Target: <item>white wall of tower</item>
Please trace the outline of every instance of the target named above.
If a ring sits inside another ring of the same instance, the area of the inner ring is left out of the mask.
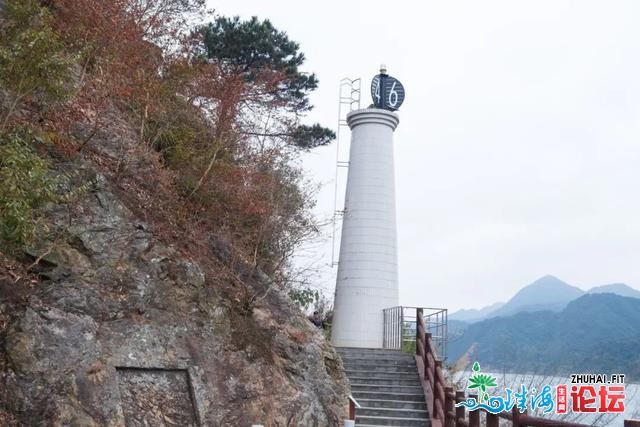
[[[352,132],[348,175],[334,306],[332,342],[336,347],[355,347],[382,348],[383,332],[383,309],[399,305],[398,288],[397,251],[393,141],[393,132],[399,122],[398,115],[387,110],[371,108],[352,111],[346,118]]]

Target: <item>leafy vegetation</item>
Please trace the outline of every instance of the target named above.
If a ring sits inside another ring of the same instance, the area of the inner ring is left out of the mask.
[[[49,162],[36,153],[33,147],[44,144],[42,139],[28,130],[17,130],[10,133],[0,134],[0,181],[2,185],[0,189],[0,245],[12,251],[33,240],[38,232],[44,229],[44,225],[40,220],[37,209],[44,204],[54,200],[56,196],[55,189],[56,180],[51,174]]]
[[[73,58],[65,53],[60,39],[51,26],[52,16],[48,10],[40,6],[40,2],[35,0],[8,0],[2,11],[3,21],[0,26],[0,87],[8,89],[1,124],[2,129],[6,128],[19,105],[30,97],[39,97],[46,101],[60,100],[67,94],[70,71]]]
[[[247,21],[242,21],[238,18],[217,17],[215,21],[205,26],[201,30],[207,57],[215,60],[225,74],[240,75],[246,83],[250,84],[254,99],[263,102],[278,101],[295,111],[302,111],[310,109],[308,94],[317,87],[318,81],[315,75],[300,72],[299,68],[304,62],[304,56],[299,50],[299,45],[289,39],[285,32],[279,31],[267,20],[261,21],[254,17]]]
[[[414,355],[416,354],[416,327],[415,322],[404,322],[402,326],[402,338],[401,343],[402,351],[409,354]]]
[[[208,25],[202,19],[213,18],[202,0],[124,0],[97,2],[90,0],[6,0],[0,20],[0,107],[2,150],[1,171],[5,187],[0,190],[3,244],[19,247],[37,234],[38,210],[53,197],[53,183],[48,172],[51,166],[38,135],[46,135],[57,155],[96,155],[93,145],[101,131],[111,132],[115,119],[134,132],[142,150],[149,150],[149,159],[160,158],[171,188],[153,195],[172,203],[190,225],[232,243],[234,257],[267,274],[275,285],[284,288],[304,307],[314,295],[290,261],[299,244],[315,236],[319,229],[312,216],[314,188],[305,179],[297,161],[301,151],[327,144],[336,137],[333,131],[318,124],[304,125],[301,120],[312,107],[308,96],[319,85],[316,75],[301,70],[305,59],[299,45],[267,20],[214,17]],[[125,153],[112,164],[100,160],[96,163],[115,179],[121,179]],[[253,291],[239,278],[249,305],[263,297],[270,289]],[[177,212],[170,226],[179,224]],[[78,127],[89,130],[79,134]]]
[[[294,288],[288,291],[289,296],[293,302],[297,303],[302,309],[306,310],[313,304],[317,302],[320,298],[320,293],[317,289],[305,288]]]
[[[312,109],[308,95],[317,88],[318,80],[315,74],[301,72],[300,67],[305,59],[297,43],[289,39],[286,33],[275,29],[269,20],[260,21],[255,17],[243,22],[238,18],[217,17],[214,22],[202,27],[199,31],[202,35],[204,53],[209,60],[216,64],[221,75],[234,80],[237,93],[238,104],[233,113],[250,126],[240,131],[249,136],[276,138],[303,148],[311,148],[328,143],[336,137],[334,132],[317,124],[311,126],[303,126],[298,123],[297,116]]]

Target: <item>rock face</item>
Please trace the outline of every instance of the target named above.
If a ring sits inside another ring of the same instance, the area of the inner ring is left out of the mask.
[[[41,257],[36,267],[42,280],[19,304],[14,304],[10,320],[0,332],[0,393],[0,415],[19,426],[248,426],[255,423],[270,426],[339,426],[349,391],[339,358],[317,329],[277,291],[264,292],[266,296],[247,310],[220,294],[207,278],[203,268],[176,248],[161,242],[144,222],[117,197],[109,179],[84,164],[82,180],[92,180],[94,188],[70,205],[51,206],[48,215],[56,239],[29,250],[34,258]],[[233,271],[257,289],[268,287],[268,279],[238,262]],[[228,254],[221,242],[210,236],[205,240],[222,263]],[[0,288],[0,297],[14,283],[4,282]]]

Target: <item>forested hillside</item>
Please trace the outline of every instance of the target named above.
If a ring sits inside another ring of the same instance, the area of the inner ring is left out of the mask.
[[[619,296],[611,293],[583,295],[570,303],[560,312],[546,311],[522,312],[509,316],[491,318],[466,326],[449,344],[449,353],[452,363],[470,349],[473,350],[465,357],[472,362],[476,360],[483,365],[498,372],[530,373],[561,376],[579,372],[622,373],[627,375],[627,380],[636,381],[640,378],[640,332],[637,327],[640,322],[640,299]]]
[[[305,59],[297,44],[266,21],[206,16],[203,0],[125,0],[105,3],[85,0],[33,1],[8,1],[4,6],[0,52],[0,79],[2,94],[3,179],[11,184],[2,190],[2,246],[18,248],[35,236],[37,208],[61,195],[55,179],[47,174],[46,150],[60,156],[92,155],[91,146],[97,135],[113,127],[116,116],[132,127],[148,162],[157,162],[177,202],[169,207],[194,222],[228,238],[270,276],[286,282],[289,255],[295,245],[315,231],[309,209],[313,203],[310,191],[294,161],[300,151],[330,142],[335,134],[319,125],[302,125],[299,120],[311,107],[308,96],[318,85],[316,76],[299,70]],[[126,153],[121,153],[109,170],[122,179]],[[186,24],[194,19],[214,19],[211,23],[193,27]],[[29,168],[33,174],[22,175]]]
[[[296,306],[312,303],[314,294],[290,262],[297,246],[318,232],[311,213],[314,186],[306,181],[296,161],[302,151],[329,143],[336,135],[319,124],[305,125],[301,120],[310,109],[309,94],[319,85],[315,74],[303,70],[304,56],[299,45],[267,20],[221,17],[205,10],[204,0],[4,0],[0,10],[0,425],[105,425],[213,425],[332,425],[338,422],[348,392],[336,355]]]

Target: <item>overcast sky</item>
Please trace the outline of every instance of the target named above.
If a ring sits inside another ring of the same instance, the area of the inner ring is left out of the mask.
[[[299,43],[307,59],[303,70],[316,72],[321,85],[312,98],[315,107],[307,120],[337,128],[338,86],[341,77],[363,78],[363,107],[370,103],[369,84],[382,62],[403,84],[407,93],[395,135],[396,184],[401,304],[450,308],[474,308],[509,299],[519,288],[548,273],[581,288],[621,281],[640,289],[640,24],[640,1],[577,1],[370,1],[209,0],[219,14],[265,17]],[[307,155],[304,164],[311,178],[324,184],[317,211],[322,219],[332,216],[336,147],[330,146]],[[326,268],[320,282],[331,295],[335,284],[335,269]],[[312,254],[326,264],[332,262],[330,241]]]

